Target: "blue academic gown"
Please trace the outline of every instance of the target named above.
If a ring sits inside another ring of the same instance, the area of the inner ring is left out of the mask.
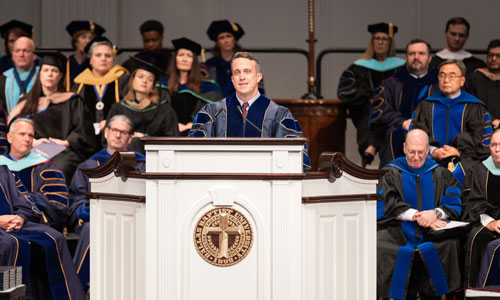
[[[5,76],[5,86],[1,88],[5,89],[1,91],[5,96],[6,108],[9,113],[15,107],[19,101],[20,97],[22,93],[19,85],[14,75],[14,68],[10,68],[2,74]],[[31,71],[23,72],[19,72],[19,77],[21,81],[26,81],[27,86],[26,89],[26,94],[30,91],[33,86],[37,76],[40,66],[35,66]]]
[[[88,285],[90,277],[90,222],[90,213],[89,200],[84,193],[91,192],[89,178],[80,169],[95,168],[105,163],[112,155],[105,149],[101,150],[79,165],[72,179],[70,187],[70,203],[68,225],[75,228],[75,232],[80,236],[77,244],[73,261],[79,278],[83,287]],[[141,171],[145,171],[145,158],[142,154],[135,152],[137,163],[137,168]]]
[[[8,115],[6,111],[2,105],[0,103],[0,155],[6,154],[7,153],[9,148],[9,144],[7,140],[6,135],[8,131],[7,121],[8,117]]]
[[[38,208],[42,213],[42,221],[46,224],[62,232],[64,226],[68,215],[68,188],[66,184],[64,174],[50,161],[36,154],[30,152],[27,156],[20,160],[15,161],[10,155],[4,156],[0,156],[0,165],[5,165],[20,179]]]
[[[421,101],[415,110],[412,122],[411,129],[416,128],[421,129],[429,135],[431,145],[438,147],[449,145],[458,149],[461,153],[459,162],[452,160],[456,168],[452,171],[461,184],[468,169],[487,158],[490,153],[489,148],[490,138],[493,131],[491,124],[491,117],[487,110],[486,106],[482,101],[468,93],[462,91],[459,97],[452,99],[448,98],[439,92],[426,99]],[[450,161],[446,160],[441,164],[447,166]]]
[[[34,202],[20,180],[16,179],[6,166],[0,166],[0,186],[3,191],[0,195],[0,215],[17,215],[22,217],[25,222],[21,230],[16,232],[7,232],[0,228],[0,265],[22,266],[23,274],[23,283],[27,283],[27,294],[38,298],[43,296],[39,285],[35,284],[37,274],[46,272],[49,285],[48,289],[53,299],[85,299],[84,292],[75,272],[65,238],[61,233],[46,225],[38,223],[41,215]],[[35,244],[39,247],[43,248],[45,261],[31,261],[31,248]],[[30,269],[30,263],[41,267],[45,266],[45,270],[39,269]]]
[[[291,137],[303,137],[302,130],[300,124],[293,116],[289,109],[279,105],[262,95],[249,107],[246,122],[240,112],[241,107],[239,102],[236,97],[236,93],[232,95],[219,101],[204,106],[198,113],[195,118],[191,129],[188,136],[193,137],[274,137],[278,138]],[[307,153],[307,148],[304,144],[303,157],[303,170],[307,172],[310,168],[310,160]]]
[[[0,58],[0,73],[2,73],[7,70],[13,67],[14,67],[14,62],[13,64],[12,58],[10,55],[6,55],[1,57]]]
[[[390,161],[400,156],[404,156],[403,145],[407,131],[401,127],[404,121],[411,118],[414,111],[420,101],[434,94],[439,91],[437,73],[435,68],[430,69],[425,76],[418,78],[413,77],[406,68],[401,68],[393,74],[393,76],[382,81],[379,87],[375,90],[372,104],[370,110],[369,125],[372,132],[378,135],[383,135],[385,143],[381,143],[379,151],[380,161],[380,169]]]
[[[79,74],[85,70],[85,69],[90,68],[90,60],[91,59],[87,58],[80,64],[77,62],[74,55],[70,55],[68,59],[69,59],[70,75],[70,87],[74,84],[74,80]]]
[[[431,241],[428,229],[421,227],[414,221],[403,221],[397,220],[398,216],[411,208],[421,211],[439,208],[445,212],[449,220],[458,220],[461,213],[461,192],[457,181],[450,172],[431,159],[427,158],[423,166],[418,169],[411,168],[407,163],[406,157],[400,157],[390,162],[386,167],[388,171],[380,181],[377,192],[383,197],[378,201],[377,218],[377,289],[378,297],[397,299],[405,299],[408,291],[408,282],[416,287],[423,293],[427,295],[438,296],[446,294],[460,287],[462,283],[460,276],[459,257],[460,241],[456,238],[447,238]],[[417,254],[424,263],[423,274],[416,274],[418,280],[412,280],[410,276]]]

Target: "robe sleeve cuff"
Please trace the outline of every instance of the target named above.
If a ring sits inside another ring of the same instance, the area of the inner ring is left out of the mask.
[[[411,208],[402,213],[397,217],[398,220],[407,221],[413,221],[413,218],[414,214],[418,211],[415,209]]]
[[[486,214],[480,214],[480,221],[482,225],[486,227],[490,222],[495,221],[492,217]]]
[[[448,216],[444,210],[440,208],[436,208],[436,210],[440,211],[441,214],[440,217],[441,220],[447,220],[448,218]]]
[[[434,146],[430,146],[429,154],[431,157],[432,159],[433,152],[439,147]]]

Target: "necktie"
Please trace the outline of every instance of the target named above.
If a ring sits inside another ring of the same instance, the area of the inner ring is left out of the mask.
[[[244,104],[243,102],[242,111],[243,115],[246,119],[247,113],[248,104],[246,101]]]

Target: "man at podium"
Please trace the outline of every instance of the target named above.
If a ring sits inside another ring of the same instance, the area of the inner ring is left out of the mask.
[[[259,93],[258,84],[262,78],[259,61],[251,52],[237,52],[231,62],[232,75],[231,79],[235,89],[235,93],[219,101],[205,105],[197,114],[193,121],[193,125],[188,136],[193,137],[258,137],[265,138],[274,137],[278,138],[289,137],[303,137],[302,130],[300,124],[293,116],[289,109],[279,105]],[[304,144],[303,157],[303,167],[304,171],[310,170],[310,160],[307,154],[307,148]]]

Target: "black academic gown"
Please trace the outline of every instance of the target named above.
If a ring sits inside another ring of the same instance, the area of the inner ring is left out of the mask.
[[[483,73],[480,71],[475,71],[467,76],[465,84],[465,91],[473,95],[483,101],[488,107],[488,111],[491,115],[493,120],[500,119],[500,80],[493,80],[489,78]]]
[[[135,108],[127,101],[122,100],[122,101],[113,105],[108,115],[108,122],[114,115],[125,115],[133,121],[134,126],[132,132],[138,132],[150,136],[168,137],[179,136],[176,113],[166,99],[157,104],[151,103],[143,108]],[[144,145],[140,139],[141,138],[134,138],[128,148],[145,155]]]
[[[383,137],[378,136],[371,132],[369,126],[370,104],[374,91],[384,79],[390,77],[401,64],[387,70],[380,71],[356,64],[351,64],[342,74],[339,81],[337,94],[340,99],[345,101],[352,121],[356,128],[358,151],[362,155],[368,146],[372,145],[378,148],[383,140]]]
[[[70,204],[68,222],[68,226],[74,228],[76,233],[79,234],[79,239],[75,250],[75,254],[73,260],[78,276],[81,282],[82,286],[87,287],[90,277],[90,221],[90,215],[89,200],[85,194],[90,191],[90,185],[89,178],[80,169],[95,168],[105,163],[111,156],[107,149],[103,149],[78,166],[70,186]],[[145,157],[136,151],[137,167],[139,171],[145,171]]]
[[[466,74],[468,74],[472,73],[477,69],[486,67],[486,65],[484,61],[473,56],[463,60],[464,65],[465,63],[466,69]],[[441,63],[445,61],[446,60],[436,55],[433,55],[430,65],[430,67],[433,67],[438,68]]]
[[[486,214],[496,220],[500,220],[500,176],[496,176],[487,169],[484,164],[481,163],[474,166],[466,176],[463,186],[463,197],[464,209],[463,220],[471,223],[470,226],[471,229],[466,246],[465,275],[465,285],[468,287],[483,287],[478,285],[476,281],[478,277],[482,257],[489,242],[500,238],[499,234],[491,231],[485,227],[480,223],[480,214]],[[500,268],[496,267],[497,273]]]
[[[412,169],[406,162],[406,157],[401,157],[392,161],[385,167],[388,171],[382,178],[377,188],[383,196],[378,204],[377,215],[377,297],[404,299],[416,290],[426,295],[437,296],[447,294],[461,287],[461,276],[459,259],[460,245],[458,238],[433,239],[431,232],[426,228],[420,227],[416,222],[396,220],[398,216],[411,208],[422,211],[440,208],[445,212],[449,220],[458,220],[461,212],[460,188],[457,181],[449,171],[441,167],[429,158],[420,169]]]
[[[188,88],[186,85],[180,84],[178,86],[178,91],[170,95],[172,107],[176,113],[178,122],[184,124],[192,122],[198,111],[205,105],[221,99],[220,87],[212,80],[203,80],[200,87],[200,93],[196,93]],[[189,129],[179,133],[182,136],[188,136]],[[163,81],[168,83],[168,78]]]
[[[0,195],[0,215],[19,215],[26,221],[19,232],[7,232],[0,228],[0,265],[23,266],[23,283],[27,284],[27,295],[29,299],[86,299],[81,285],[76,275],[66,241],[63,235],[49,226],[37,223],[41,215],[30,196],[17,189],[23,185],[20,181],[16,185],[16,179],[6,166],[0,166],[0,185],[3,191]]]
[[[83,161],[91,155],[95,148],[95,142],[92,124],[92,118],[82,98],[77,94],[65,101],[57,104],[52,103],[44,110],[39,112],[34,116],[26,116],[32,118],[35,124],[35,138],[37,139],[50,137],[68,141],[70,146],[66,150],[55,156],[52,160],[57,167],[62,170],[68,183],[69,182],[78,164]]]
[[[403,145],[407,131],[401,127],[403,122],[411,118],[414,111],[420,101],[439,91],[438,85],[437,70],[433,68],[429,70],[426,75],[420,78],[416,78],[411,75],[406,68],[401,68],[392,76],[382,81],[379,87],[375,90],[370,112],[369,126],[371,131],[376,134],[384,137],[384,143],[381,143],[379,152],[380,160],[380,169],[390,161],[400,156],[404,156],[403,149]]]
[[[106,119],[109,112],[113,104],[119,102],[126,94],[128,90],[128,84],[129,78],[128,71],[119,65],[115,65],[105,76],[101,77],[95,76],[90,69],[86,69],[75,78],[74,83],[71,90],[77,93],[83,98],[86,105],[91,114],[90,122],[96,124]],[[102,142],[102,131],[97,135],[95,135],[95,148],[90,149],[91,154],[103,147]],[[103,106],[97,109],[100,101]]]
[[[115,73],[119,74],[109,80],[112,80],[106,84],[106,76],[102,78],[103,82],[101,84],[105,89],[103,94],[99,95],[97,88],[98,84],[92,84],[99,79],[90,75],[90,79],[85,76],[91,72],[88,68],[75,79],[75,83],[72,88],[72,91],[77,92],[83,98],[88,109],[91,113],[93,122],[99,122],[106,119],[108,113],[114,103],[118,103],[125,95],[128,90],[128,81],[129,77],[120,66],[116,66],[107,73]],[[103,110],[96,110],[96,104],[101,101],[104,105]]]

